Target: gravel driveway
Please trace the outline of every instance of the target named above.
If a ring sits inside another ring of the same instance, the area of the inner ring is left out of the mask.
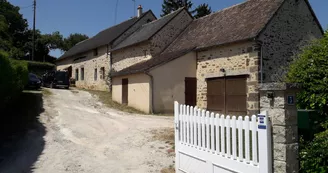
[[[18,173],[22,172],[51,173],[84,173],[133,173],[160,172],[161,168],[168,167],[173,164],[174,157],[168,154],[167,150],[171,147],[163,141],[154,140],[152,131],[167,128],[173,128],[173,117],[161,117],[130,114],[107,108],[89,93],[84,91],[76,90],[61,90],[50,90],[52,94],[43,97],[43,106],[44,110],[39,119],[46,131],[41,135],[39,130],[31,130],[21,142],[21,149],[16,152],[11,158],[7,159],[5,163],[0,166],[0,173]]]

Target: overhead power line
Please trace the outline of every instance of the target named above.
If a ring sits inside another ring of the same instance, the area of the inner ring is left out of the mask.
[[[33,7],[33,3],[32,5],[21,7],[20,8],[20,9],[24,9]]]

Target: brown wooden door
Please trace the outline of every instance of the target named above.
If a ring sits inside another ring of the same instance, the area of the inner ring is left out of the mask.
[[[185,104],[191,106],[196,106],[196,101],[197,95],[196,97],[197,89],[197,79],[195,78],[185,78]]]
[[[227,77],[226,80],[226,109],[225,114],[228,115],[247,115],[247,92],[246,77],[244,76],[238,76],[234,77]]]
[[[247,103],[246,76],[235,76],[233,77],[225,77],[221,78],[211,79],[207,81],[207,109],[211,111],[217,112],[226,115],[247,115]]]
[[[128,79],[122,79],[122,104],[128,104]]]
[[[220,113],[224,113],[225,111],[225,80],[222,78],[218,79],[210,80],[207,81],[207,108],[208,110]]]

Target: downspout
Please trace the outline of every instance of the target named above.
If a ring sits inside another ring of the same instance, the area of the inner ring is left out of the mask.
[[[260,62],[261,76],[261,85],[263,82],[263,43],[260,43],[261,48],[260,61],[262,62]]]
[[[151,105],[150,109],[150,113],[153,114],[154,114],[154,108],[153,110],[154,106],[154,101],[153,86],[154,86],[153,83],[154,83],[153,76],[148,72],[146,72],[144,73],[150,77],[150,92],[149,90],[150,96],[150,105]]]
[[[259,41],[258,40],[258,44],[260,47],[260,73],[261,71],[260,80],[261,85],[263,82],[263,42]]]
[[[109,92],[112,92],[112,79],[111,81],[112,77],[111,79],[112,65],[112,56],[111,52],[112,46],[111,48],[110,44],[107,44],[107,57],[109,60],[109,65],[108,78]]]

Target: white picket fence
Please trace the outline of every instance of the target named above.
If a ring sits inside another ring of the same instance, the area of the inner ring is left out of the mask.
[[[271,133],[269,121],[265,112],[257,116],[227,116],[211,113],[207,111],[184,105],[180,105],[175,101],[175,132],[176,172],[191,173],[227,173],[234,172],[243,173],[272,173],[272,165]]]

